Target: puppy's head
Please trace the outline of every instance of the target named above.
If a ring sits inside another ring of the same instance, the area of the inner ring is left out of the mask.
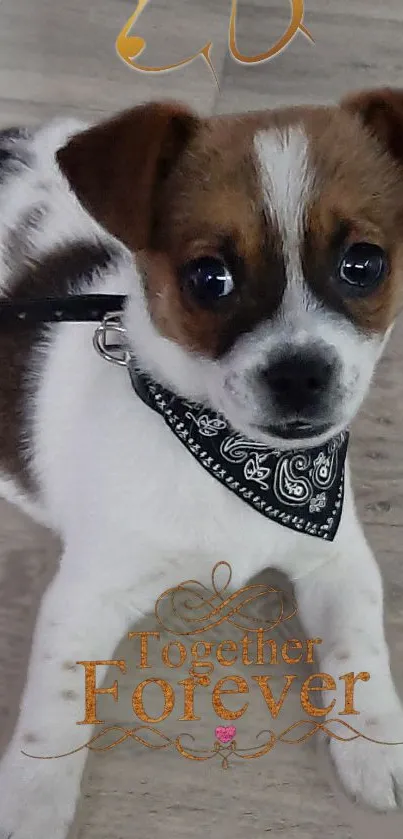
[[[280,448],[314,445],[339,432],[351,422],[367,392],[374,369],[403,300],[403,91],[382,90],[353,95],[336,107],[305,107],[204,119],[177,105],[153,103],[132,110],[76,136],[56,155],[60,166],[82,204],[97,221],[135,254],[142,281],[140,289],[133,277],[133,294],[127,321],[133,346],[147,369],[183,396],[208,402],[244,434]]]

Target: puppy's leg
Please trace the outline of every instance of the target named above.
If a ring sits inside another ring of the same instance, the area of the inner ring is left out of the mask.
[[[133,573],[140,571],[133,559],[122,567],[118,564],[115,551],[97,558],[97,563],[91,562],[85,552],[65,555],[59,572],[44,595],[35,632],[27,683],[15,732],[0,766],[0,839],[64,839],[73,819],[80,790],[80,783],[87,754],[86,748],[73,755],[55,760],[39,760],[24,756],[21,751],[42,756],[64,754],[87,742],[93,733],[101,728],[75,724],[85,718],[84,701],[84,668],[76,661],[113,659],[114,650],[128,628],[141,614],[138,608],[150,608],[159,592],[151,585],[134,584]],[[117,667],[112,670],[110,684],[125,677]],[[106,668],[97,667],[97,686],[101,685]]]
[[[403,742],[403,711],[392,680],[383,624],[383,593],[380,573],[354,513],[348,509],[345,514],[352,518],[346,529],[346,536],[328,563],[295,583],[300,615],[308,635],[322,638],[322,644],[317,648],[321,671],[333,677],[337,686],[337,694],[331,691],[324,693],[324,708],[329,706],[334,697],[337,701],[330,715],[348,723],[368,737],[382,741]],[[346,792],[354,798],[379,810],[385,810],[403,806],[403,745],[380,745],[361,739],[343,743],[331,738],[329,744],[332,759]],[[339,677],[349,673],[359,674],[370,673],[368,682],[359,677],[354,688],[354,705],[357,715],[339,715],[345,708],[345,694],[346,682]],[[330,729],[343,738],[352,735],[343,725],[331,723]]]

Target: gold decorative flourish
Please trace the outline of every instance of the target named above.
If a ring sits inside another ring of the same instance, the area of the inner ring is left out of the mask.
[[[273,732],[269,731],[270,739],[261,746],[256,746],[251,749],[239,748],[235,739],[225,745],[217,740],[214,743],[212,749],[193,749],[189,746],[186,750],[181,742],[181,737],[189,737],[193,742],[195,738],[191,735],[181,735],[175,740],[175,745],[181,756],[194,760],[203,761],[218,757],[222,758],[222,768],[227,770],[230,757],[237,757],[241,759],[254,759],[262,756],[266,754],[274,747],[276,740],[276,736]],[[259,734],[256,739],[261,735]]]
[[[49,760],[67,757],[75,754],[86,748],[91,751],[98,752],[107,751],[123,743],[128,739],[132,739],[151,749],[160,750],[172,745],[175,741],[154,727],[146,725],[132,728],[128,728],[118,725],[111,725],[104,728],[96,734],[87,742],[71,750],[61,754],[49,756],[42,756],[34,755],[21,751],[27,757],[44,760]],[[121,734],[114,742],[103,745],[97,745],[98,741],[111,732],[120,732]],[[163,743],[156,744],[148,741],[141,737],[139,732],[146,731],[150,732],[163,740]]]
[[[132,739],[149,748],[156,750],[162,750],[173,746],[181,756],[192,760],[203,761],[218,757],[222,759],[222,768],[227,769],[229,758],[255,759],[263,756],[272,750],[277,743],[282,743],[290,745],[297,745],[305,742],[317,733],[321,731],[329,737],[342,742],[346,742],[360,738],[375,744],[391,746],[403,745],[403,742],[382,741],[369,737],[358,730],[345,721],[335,718],[329,718],[325,724],[307,719],[297,721],[278,734],[270,730],[262,730],[256,736],[257,740],[264,734],[269,734],[269,739],[261,745],[248,748],[240,748],[235,739],[225,746],[216,739],[211,748],[196,748],[184,745],[183,738],[189,738],[194,744],[195,738],[187,733],[183,733],[175,738],[170,738],[158,729],[148,725],[129,728],[117,725],[107,726],[95,735],[87,742],[72,750],[59,755],[45,756],[34,755],[22,752],[27,757],[40,760],[52,760],[70,756],[79,752],[86,748],[91,751],[100,752],[107,751],[120,745],[128,739]],[[351,732],[351,736],[342,736],[336,733],[328,726],[334,722]],[[103,745],[98,743],[103,737],[112,732],[117,732],[119,735],[114,742]],[[295,739],[288,737],[289,733],[302,726],[310,726],[309,730]],[[141,736],[140,732],[149,732],[164,742],[154,743]]]
[[[295,599],[280,589],[263,583],[244,586],[231,594],[227,592],[233,575],[229,562],[221,561],[214,566],[212,573],[213,594],[205,585],[195,580],[188,580],[163,592],[155,603],[155,615],[158,622],[167,632],[184,636],[195,635],[217,627],[225,621],[241,629],[256,633],[260,630],[272,631],[281,623],[291,619],[298,612]],[[279,599],[279,612],[273,620],[262,620],[246,613],[244,609],[261,598],[276,595]],[[190,627],[188,631],[179,632],[165,623],[161,615],[161,605],[169,599],[172,613]],[[223,585],[219,586],[217,580],[219,569],[226,569],[227,578]],[[284,602],[286,598],[291,599],[291,611],[287,615]],[[183,600],[184,594],[191,597]]]
[[[297,745],[305,742],[319,731],[321,731],[332,739],[335,739],[341,742],[346,742],[360,738],[372,743],[380,745],[394,746],[403,745],[403,742],[395,741],[383,741],[369,737],[345,721],[335,717],[328,719],[323,723],[307,719],[300,720],[292,724],[279,735],[276,735],[276,741],[291,745]],[[296,739],[287,739],[288,734],[300,726],[311,726],[310,730]],[[338,723],[353,734],[350,736],[341,736],[333,731],[328,726],[332,723]],[[263,729],[258,736],[266,732]]]
[[[172,71],[191,63],[197,58],[201,56],[213,75],[216,84],[219,90],[219,83],[211,56],[214,41],[209,41],[197,52],[173,64],[162,66],[143,66],[138,60],[148,45],[146,41],[142,36],[131,34],[135,25],[151,0],[138,0],[136,9],[124,25],[117,38],[115,46],[119,57],[132,68],[145,73],[158,73]],[[228,30],[228,42],[229,50],[234,60],[242,64],[256,64],[266,62],[282,52],[290,43],[300,30],[313,44],[314,39],[303,22],[304,12],[304,0],[288,0],[291,7],[291,17],[290,22],[286,30],[276,43],[265,52],[250,56],[243,55],[238,48],[237,39],[237,12],[238,0],[232,0],[231,9],[231,15]]]

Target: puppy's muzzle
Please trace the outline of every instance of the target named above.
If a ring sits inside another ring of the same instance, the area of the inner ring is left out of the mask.
[[[260,373],[261,384],[269,400],[274,421],[271,428],[282,437],[309,437],[314,433],[323,433],[331,424],[331,405],[334,401],[339,366],[336,359],[330,353],[311,349],[286,352],[269,363]]]

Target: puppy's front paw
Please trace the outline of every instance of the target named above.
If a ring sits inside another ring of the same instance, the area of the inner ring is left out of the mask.
[[[344,742],[331,738],[329,745],[332,761],[346,793],[356,801],[379,811],[395,810],[403,807],[403,745],[383,745],[360,738]],[[352,723],[355,729],[373,740],[391,743],[403,743],[403,712],[394,715],[383,716],[357,716]],[[343,737],[349,736],[349,732],[332,726],[332,730]]]
[[[2,762],[0,769],[0,839],[66,839],[69,829],[74,817],[77,794],[73,776],[67,767],[55,767],[55,761],[42,762],[25,758],[10,765],[9,761]]]

